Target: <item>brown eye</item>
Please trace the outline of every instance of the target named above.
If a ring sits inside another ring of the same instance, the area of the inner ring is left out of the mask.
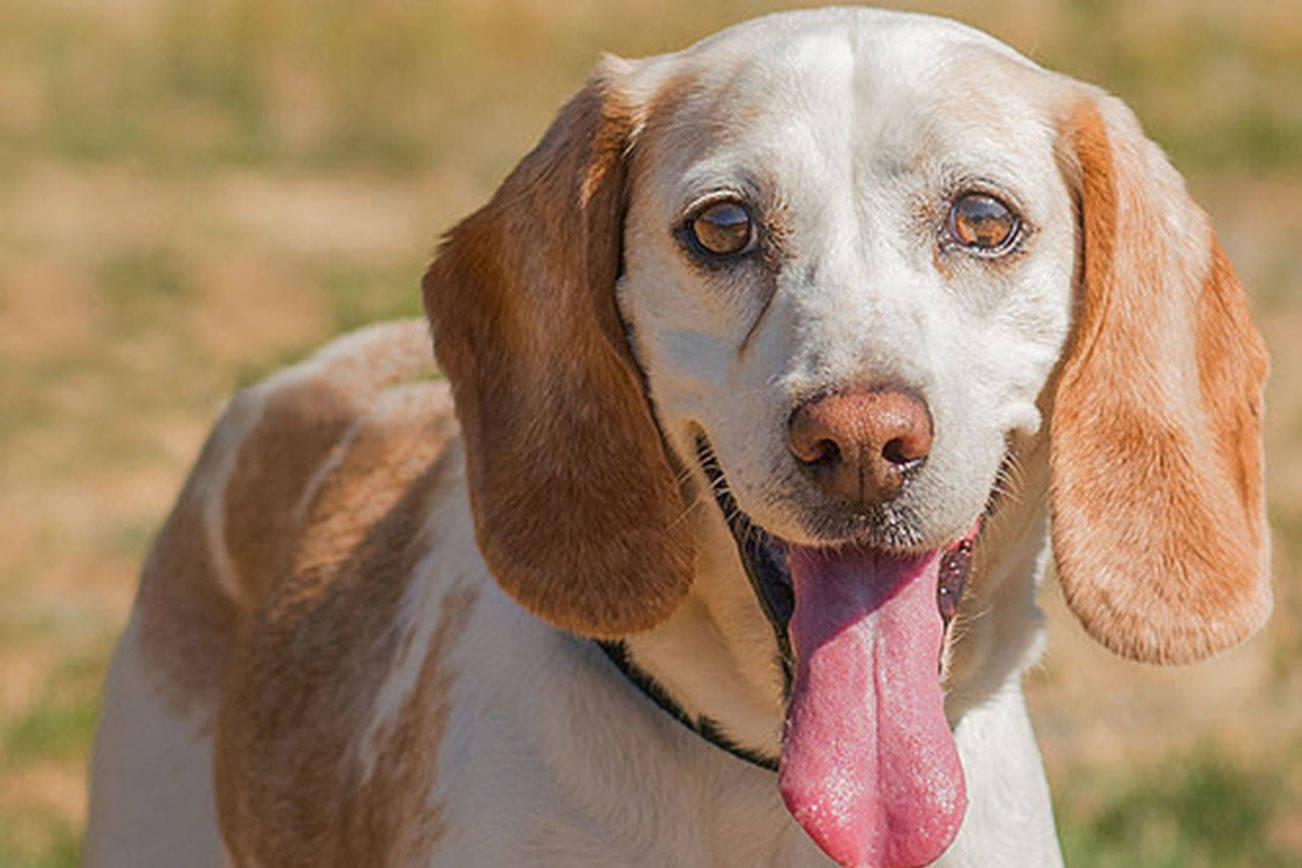
[[[747,208],[738,202],[724,201],[709,206],[688,222],[687,229],[693,243],[706,253],[717,256],[733,255],[749,250],[755,239],[754,222]]]
[[[979,252],[996,252],[1007,246],[1016,236],[1020,221],[1016,213],[996,197],[980,193],[967,193],[958,197],[952,205],[949,216],[950,230],[954,238],[967,247]]]

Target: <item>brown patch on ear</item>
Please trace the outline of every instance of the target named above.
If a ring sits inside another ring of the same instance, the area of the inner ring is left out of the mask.
[[[1173,663],[1196,660],[1236,644],[1259,628],[1269,613],[1268,544],[1261,485],[1261,397],[1267,362],[1261,339],[1248,317],[1246,298],[1200,212],[1187,196],[1180,178],[1119,102],[1110,99],[1080,101],[1070,112],[1064,135],[1070,174],[1077,176],[1081,227],[1081,285],[1074,338],[1059,372],[1051,424],[1051,482],[1052,536],[1059,580],[1069,604],[1092,636],[1117,653],[1142,661]]]
[[[600,72],[565,106],[541,142],[509,176],[490,202],[451,231],[424,280],[425,305],[433,325],[436,354],[453,387],[466,445],[469,490],[479,547],[499,584],[526,607],[556,626],[591,636],[614,637],[653,626],[671,612],[687,592],[693,569],[693,554],[676,482],[653,420],[616,311],[613,291],[621,254],[625,159],[635,118],[606,72]]]

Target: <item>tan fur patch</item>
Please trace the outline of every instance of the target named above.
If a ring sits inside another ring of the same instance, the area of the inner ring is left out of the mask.
[[[137,605],[143,652],[169,702],[178,713],[211,712],[236,632],[288,567],[287,558],[302,537],[303,502],[342,440],[387,388],[434,371],[426,326],[418,321],[379,324],[336,341],[308,360],[233,398],[208,440],[144,566]],[[442,413],[450,425],[451,408],[445,385],[428,385],[431,414]]]
[[[216,783],[223,836],[236,861],[268,865],[402,864],[411,847],[428,847],[438,835],[437,811],[425,803],[431,781],[407,777],[432,774],[451,675],[441,661],[463,624],[474,595],[449,589],[418,683],[393,729],[384,734],[377,773],[363,783],[355,744],[384,677],[402,650],[401,607],[412,581],[439,583],[439,577],[419,574],[416,566],[431,544],[426,534],[431,504],[455,494],[454,454],[446,448],[455,431],[445,390],[433,384],[415,384],[386,390],[356,427],[311,497],[281,574],[269,589],[263,606],[250,617],[224,682],[216,747]],[[391,760],[423,739],[425,759],[404,770]]]
[[[449,694],[457,674],[447,666],[445,655],[463,631],[479,594],[474,590],[464,589],[447,592],[415,684],[394,721],[390,722],[378,735],[380,747],[371,776],[353,794],[342,812],[351,822],[346,846],[352,857],[343,859],[344,864],[419,864],[430,852],[445,829],[439,806],[428,803],[440,745],[451,709]]]
[[[287,558],[297,537],[302,516],[297,508],[309,482],[365,408],[351,394],[325,379],[313,379],[278,391],[268,397],[261,422],[244,441],[224,499],[224,540],[240,585],[249,599],[261,599],[279,574],[285,570]]]
[[[679,521],[684,508],[619,322],[613,294],[621,248],[624,164],[634,120],[611,76],[600,72],[564,108],[539,145],[518,166],[487,205],[452,230],[425,278],[425,305],[433,324],[437,355],[452,384],[466,444],[469,490],[479,547],[499,584],[522,604],[554,625],[587,635],[613,637],[655,625],[678,605],[690,584],[694,564],[690,535]]]
[[[1060,583],[1070,605],[1092,635],[1114,651],[1143,661],[1180,662],[1198,659],[1239,642],[1260,626],[1269,610],[1264,517],[1260,483],[1260,414],[1266,355],[1247,314],[1246,299],[1215,242],[1178,234],[1208,231],[1174,171],[1119,104],[1109,102],[1107,122],[1093,101],[1085,100],[1071,110],[1065,133],[1079,179],[1083,267],[1076,333],[1061,370],[1054,400],[1051,434],[1053,542]]]
[[[1211,405],[1209,414],[1218,457],[1234,484],[1240,507],[1250,519],[1248,527],[1253,545],[1264,546],[1267,529],[1264,522],[1262,480],[1263,472],[1260,428],[1262,411],[1261,386],[1268,372],[1268,359],[1262,339],[1250,320],[1245,296],[1220,245],[1213,243],[1211,268],[1198,300],[1196,312],[1199,380],[1204,399]]]

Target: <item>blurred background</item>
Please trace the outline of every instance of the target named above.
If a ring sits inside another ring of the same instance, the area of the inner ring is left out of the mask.
[[[430,0],[6,0],[0,7],[0,866],[73,866],[84,812],[86,762],[107,655],[127,613],[141,559],[224,397],[336,333],[372,320],[419,312],[418,280],[435,235],[478,204],[532,143],[602,50],[633,56],[677,49],[729,23],[791,4],[729,0]],[[1042,64],[1103,85],[1127,100],[1186,176],[1248,287],[1274,361],[1268,404],[1268,491],[1275,534],[1276,616],[1263,636],[1212,663],[1166,671],[1122,662],[1085,638],[1050,584],[1043,597],[1053,625],[1050,651],[1030,679],[1030,694],[1069,864],[1076,866],[1278,866],[1302,864],[1302,475],[1302,5],[1294,0],[1102,0],[896,3],[954,17],[993,33]]]

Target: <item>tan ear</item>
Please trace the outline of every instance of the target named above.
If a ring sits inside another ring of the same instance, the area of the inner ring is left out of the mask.
[[[609,638],[650,627],[668,615],[686,594],[693,570],[693,552],[674,475],[654,423],[615,307],[614,290],[621,255],[624,167],[635,115],[615,83],[619,61],[610,59],[561,111],[539,144],[507,178],[490,202],[451,231],[424,279],[425,306],[432,323],[437,357],[452,385],[466,447],[470,496],[479,547],[499,584],[517,600],[550,623],[581,634]]]
[[[1078,193],[1081,235],[1076,329],[1058,378],[1051,421],[1052,539],[1059,580],[1070,606],[1092,636],[1117,653],[1142,661],[1172,663],[1196,660],[1241,642],[1260,627],[1270,612],[1268,528],[1264,516],[1261,451],[1262,390],[1268,362],[1260,336],[1249,319],[1246,299],[1202,212],[1191,201],[1179,176],[1119,100],[1102,97],[1080,99],[1068,114],[1061,139],[1063,161]]]

